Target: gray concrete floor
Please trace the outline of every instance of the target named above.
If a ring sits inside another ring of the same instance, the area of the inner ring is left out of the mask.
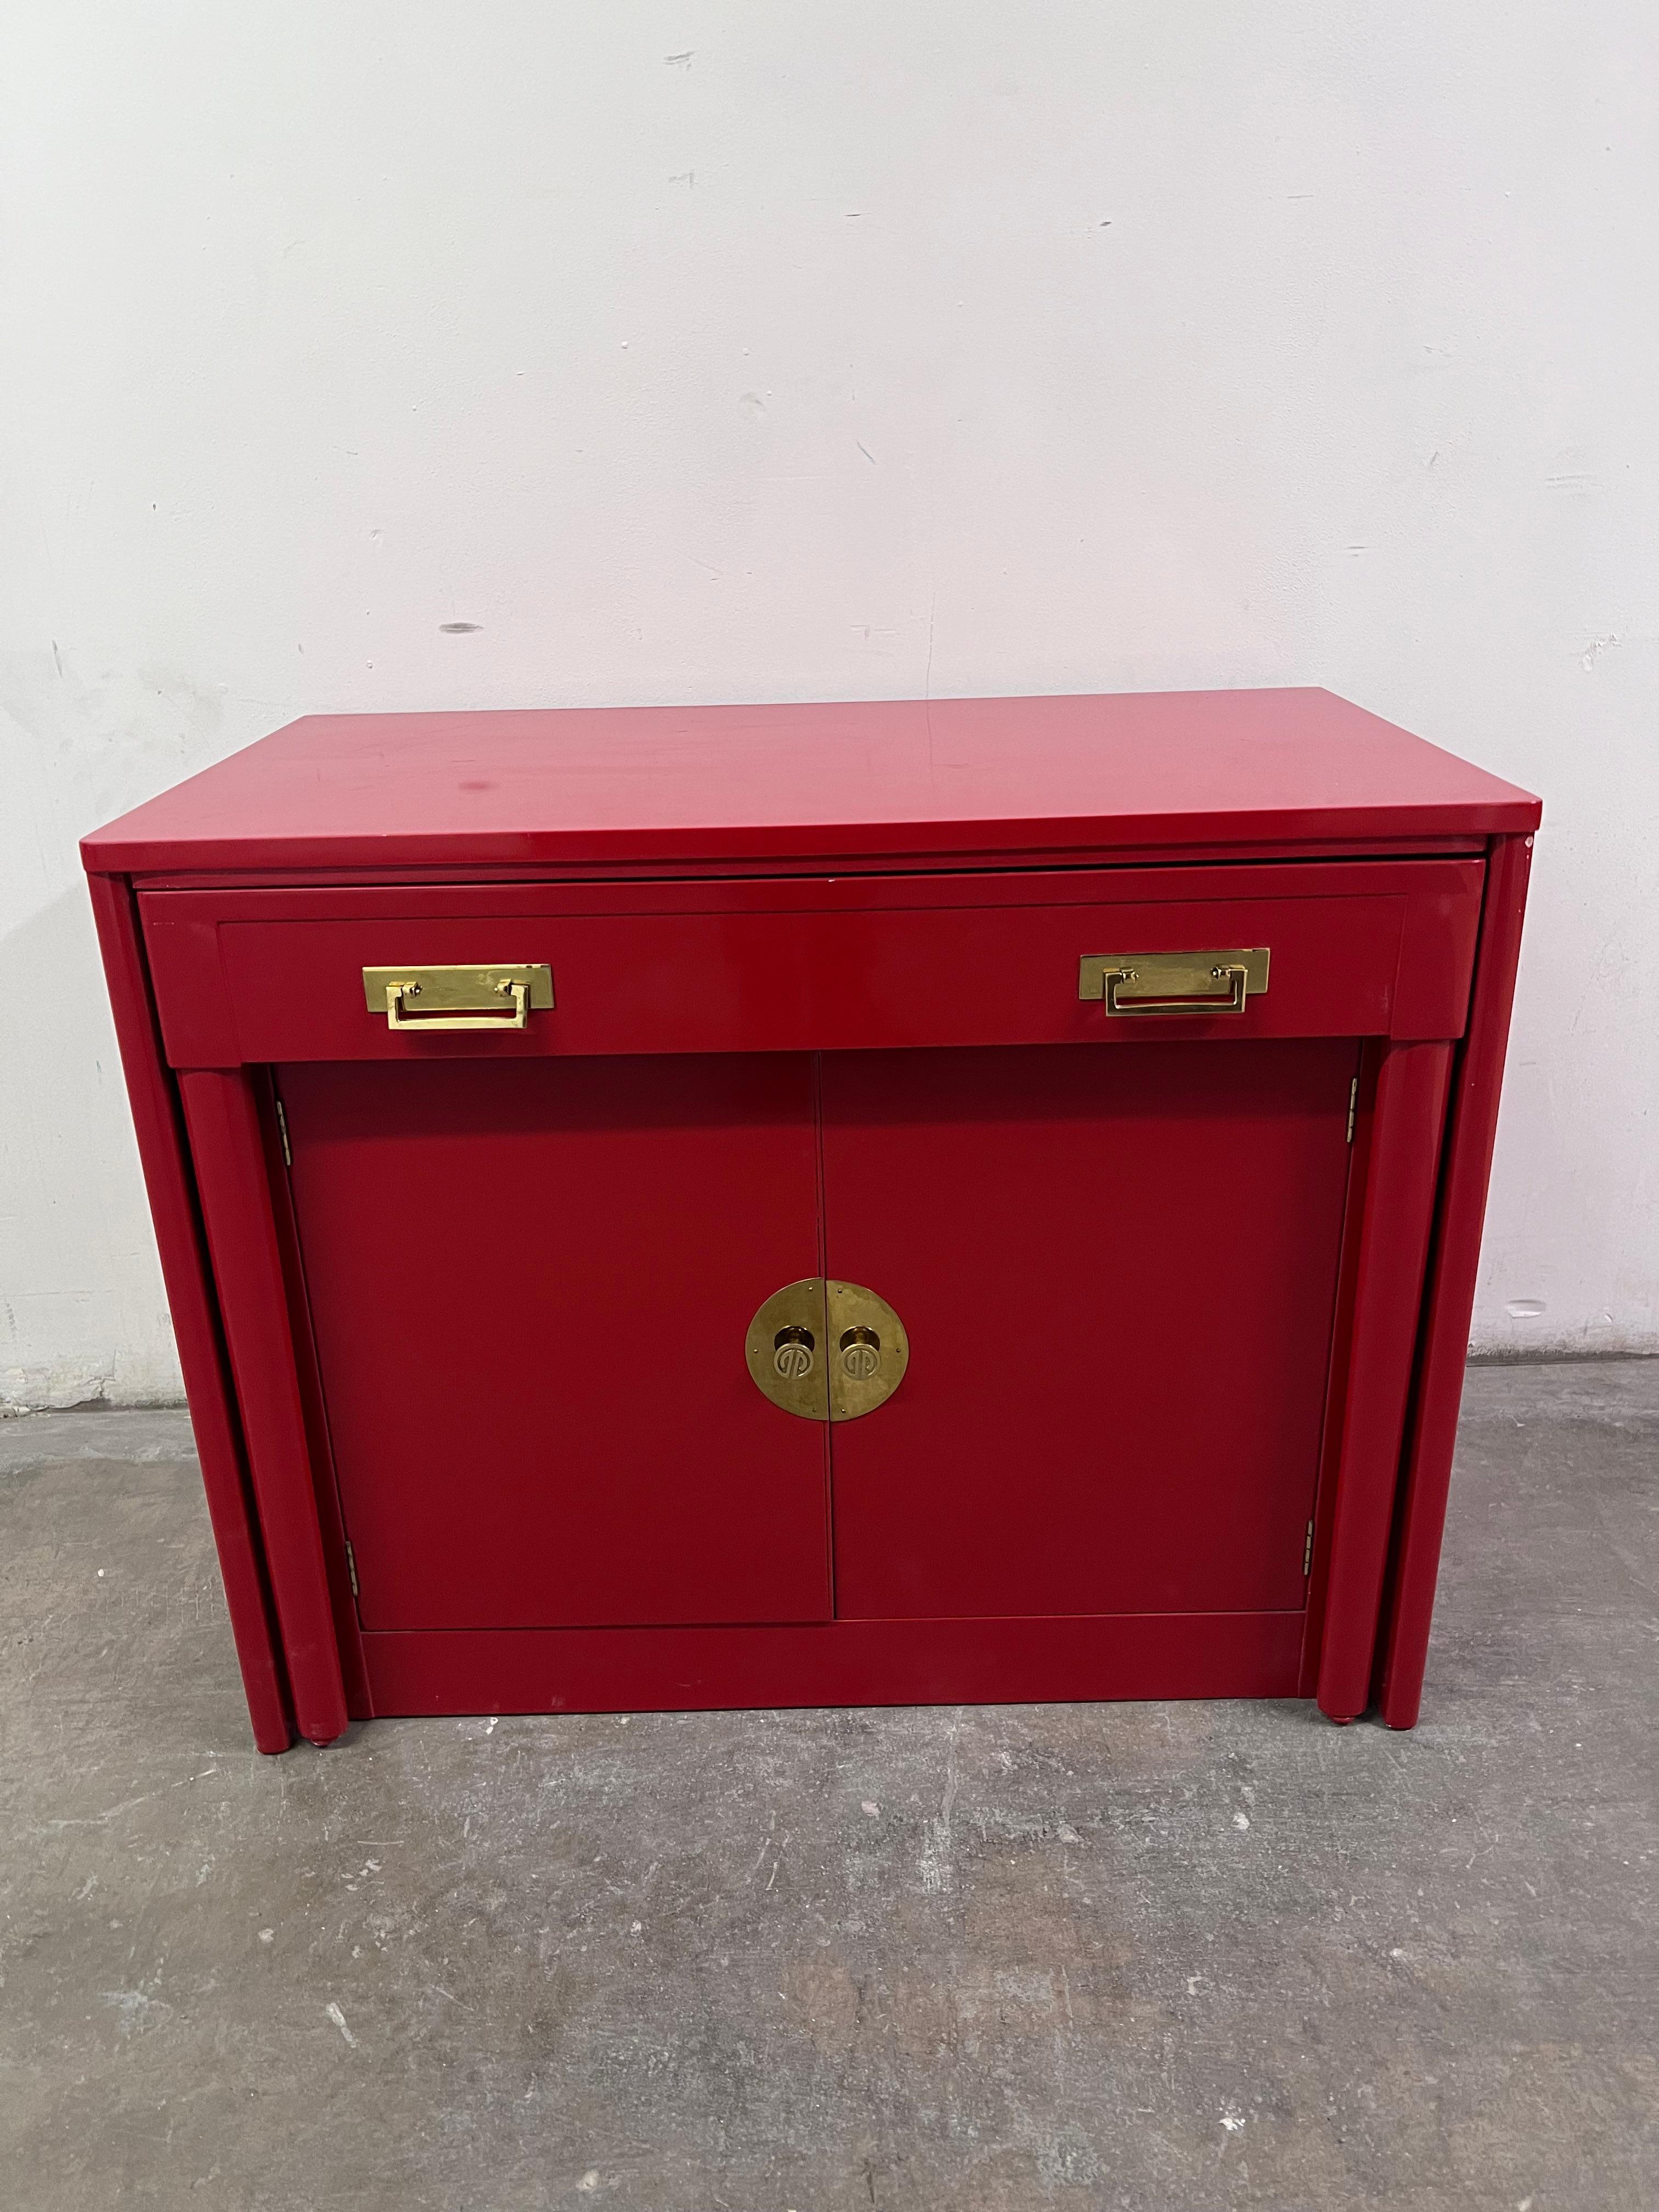
[[[1413,1736],[1332,1728],[1301,1705],[1178,1705],[383,1723],[271,1762],[252,1753],[184,1415],[84,1413],[0,1425],[0,2202],[42,2212],[152,2206],[516,2212],[598,2203],[652,2212],[1279,2207],[1612,2212],[1659,2205],[1659,1966],[1654,1927],[1659,1363],[1479,1370],[1471,1376],[1425,1722]]]

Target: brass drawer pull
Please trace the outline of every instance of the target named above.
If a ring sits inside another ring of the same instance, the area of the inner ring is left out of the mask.
[[[1083,957],[1079,965],[1079,999],[1103,1000],[1109,1015],[1208,1015],[1244,1012],[1249,995],[1264,994],[1268,988],[1269,948],[1258,948]]]
[[[456,966],[365,968],[362,970],[367,1006],[371,1014],[385,1014],[389,1028],[399,1031],[524,1030],[531,1009],[552,1009],[554,1000],[550,967],[544,963],[501,963],[485,967]]]

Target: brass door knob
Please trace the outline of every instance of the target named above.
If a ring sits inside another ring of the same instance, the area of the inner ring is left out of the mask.
[[[776,1374],[786,1381],[799,1382],[811,1374],[815,1361],[816,1342],[812,1330],[800,1325],[788,1325],[777,1331],[775,1340],[772,1364]]]
[[[880,1339],[876,1331],[866,1326],[855,1326],[843,1331],[839,1340],[840,1364],[843,1372],[851,1381],[866,1382],[875,1376],[879,1369],[881,1358]]]

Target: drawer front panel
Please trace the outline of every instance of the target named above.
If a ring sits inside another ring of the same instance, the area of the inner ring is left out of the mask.
[[[1478,914],[1479,867],[1441,867],[1431,890],[1417,891],[1400,869],[1401,888],[1347,896],[1181,898],[1174,870],[1168,898],[1067,898],[1060,878],[1022,905],[981,901],[969,885],[960,904],[850,907],[789,901],[769,909],[750,900],[735,910],[561,911],[554,891],[538,913],[477,891],[478,912],[410,913],[420,894],[400,894],[401,912],[294,919],[221,918],[204,909],[204,895],[152,893],[143,902],[168,1059],[176,1066],[282,1061],[820,1050],[1206,1038],[1374,1036],[1442,1037],[1462,1033]],[[553,1006],[532,1006],[522,1028],[422,1033],[392,1026],[365,1002],[364,969],[543,963],[551,972]],[[1079,963],[1091,957],[1181,953],[1225,948],[1267,948],[1270,981],[1237,1012],[1112,1013],[1100,997],[1079,997]]]

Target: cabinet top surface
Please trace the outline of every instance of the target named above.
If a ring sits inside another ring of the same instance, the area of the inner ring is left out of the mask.
[[[1324,690],[1303,689],[757,706],[586,708],[313,716],[295,722],[151,800],[82,841],[88,871],[121,872],[795,860],[850,862],[951,854],[1017,860],[1051,854],[1475,836],[1534,829],[1541,809],[1530,795]]]

